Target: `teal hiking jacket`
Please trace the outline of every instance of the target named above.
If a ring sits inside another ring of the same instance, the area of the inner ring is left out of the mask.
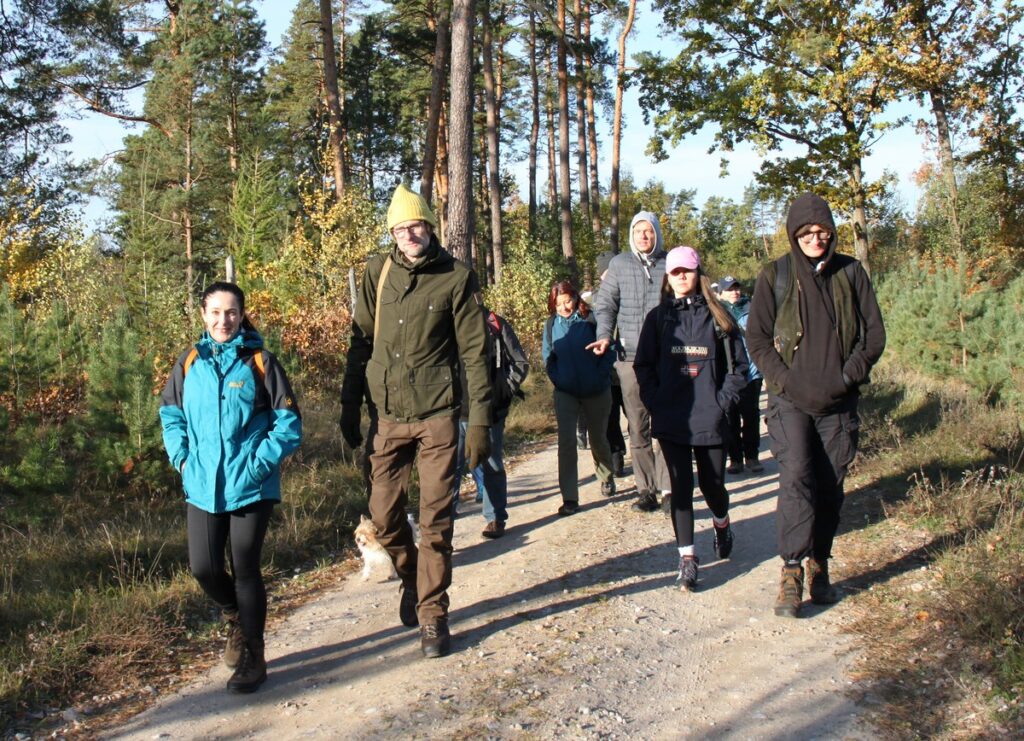
[[[186,371],[190,350],[180,355],[163,390],[160,414],[165,446],[172,466],[181,473],[187,502],[207,512],[218,513],[236,510],[263,499],[280,501],[280,463],[299,446],[303,432],[300,412],[285,372],[273,355],[263,349],[263,339],[254,330],[243,330],[226,344],[215,343],[206,332],[194,348],[197,352]],[[262,371],[255,354],[262,353]]]

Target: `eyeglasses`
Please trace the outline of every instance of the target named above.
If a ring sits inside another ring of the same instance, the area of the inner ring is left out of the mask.
[[[831,232],[823,230],[819,231],[810,231],[800,235],[798,239],[805,242],[810,242],[816,240],[823,241],[827,241],[832,237]]]
[[[691,273],[696,271],[689,269],[680,267],[669,271],[669,275],[674,276],[678,276],[683,275],[687,273]]]
[[[419,221],[407,226],[401,227],[396,227],[391,230],[393,235],[397,238],[403,236],[414,236],[422,232],[427,224],[423,221]]]

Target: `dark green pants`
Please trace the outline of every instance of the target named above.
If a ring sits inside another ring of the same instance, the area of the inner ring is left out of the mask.
[[[613,467],[610,448],[606,435],[607,422],[611,406],[611,390],[589,397],[577,397],[562,391],[554,389],[554,406],[558,430],[558,470],[559,486],[563,502],[578,502],[578,456],[576,436],[577,419],[585,420],[591,453],[594,459],[597,477],[603,482],[611,481]]]

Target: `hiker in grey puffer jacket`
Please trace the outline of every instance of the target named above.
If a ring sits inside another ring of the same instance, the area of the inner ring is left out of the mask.
[[[600,355],[607,351],[617,327],[622,354],[614,365],[620,381],[624,407],[628,419],[634,476],[639,497],[633,508],[645,511],[655,511],[659,508],[658,491],[666,493],[671,490],[666,466],[660,450],[655,448],[652,440],[650,414],[641,401],[633,364],[641,328],[648,313],[660,304],[661,281],[665,271],[666,256],[659,222],[654,213],[642,211],[633,216],[630,228],[630,253],[619,254],[612,259],[597,298],[594,312],[597,319],[597,341],[587,348]]]

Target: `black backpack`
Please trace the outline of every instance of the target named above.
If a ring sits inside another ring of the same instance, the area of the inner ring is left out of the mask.
[[[506,409],[511,405],[513,398],[526,398],[521,389],[527,373],[519,370],[516,365],[513,348],[509,346],[504,337],[502,319],[493,312],[489,312],[486,318],[486,324],[491,336],[493,352],[492,363],[492,388],[494,396],[493,402],[495,409]]]

